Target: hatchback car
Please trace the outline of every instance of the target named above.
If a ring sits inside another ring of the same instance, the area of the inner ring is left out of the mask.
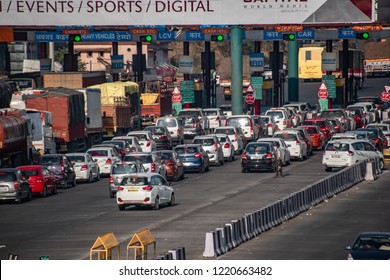
[[[98,147],[94,148],[91,148],[87,150],[87,152],[98,165],[99,166],[100,176],[104,175],[108,176],[111,172],[112,167],[115,163],[120,162],[121,162],[121,158],[114,152],[113,148],[109,147]]]
[[[55,175],[49,170],[45,166],[35,165],[29,165],[25,166],[20,166],[16,168],[21,170],[24,176],[26,176],[30,186],[32,193],[40,195],[41,197],[45,197],[49,194],[57,194],[57,181]]]
[[[40,159],[39,164],[46,167],[55,174],[57,181],[62,188],[68,188],[70,183],[72,186],[76,186],[76,174],[73,165],[67,156],[62,154],[45,154]]]
[[[215,135],[208,135],[204,136],[196,136],[193,140],[192,144],[198,144],[202,145],[202,147],[206,152],[208,154],[210,163],[212,163],[218,166],[223,165],[224,163],[224,158],[222,148],[217,136]]]
[[[175,150],[183,163],[185,172],[192,171],[202,172],[209,171],[209,159],[208,154],[204,150],[200,144],[190,144],[186,145],[180,145],[176,146],[174,150]]]
[[[114,198],[117,191],[117,188],[120,184],[124,176],[137,173],[145,173],[146,171],[143,165],[140,161],[135,161],[131,162],[123,162],[114,164],[109,178],[109,190],[110,198]]]
[[[132,131],[128,133],[127,132],[127,136],[133,136],[137,138],[138,138],[138,140],[143,152],[151,152],[156,150],[157,148],[156,142],[153,138],[152,133],[149,131]]]
[[[184,179],[184,166],[182,161],[176,152],[172,150],[161,150],[156,152],[158,156],[159,156],[161,161],[165,166],[167,174],[167,179],[171,180],[176,181],[180,179]]]
[[[156,126],[164,126],[167,128],[171,135],[172,141],[177,144],[183,144],[184,142],[184,122],[182,118],[181,117],[173,116],[167,116],[165,117],[161,117],[156,120]]]
[[[274,138],[279,138],[283,139],[286,143],[290,152],[291,157],[300,160],[306,159],[307,157],[307,146],[304,140],[301,136],[298,131],[286,130],[288,131],[279,131],[274,134]]]
[[[125,163],[130,162],[138,160],[142,163],[146,171],[146,172],[157,173],[161,175],[166,179],[167,171],[165,167],[165,166],[161,161],[157,153],[155,152],[146,153],[142,152],[143,153],[131,153],[127,154],[123,160]]]
[[[24,201],[28,201],[32,199],[32,191],[30,186],[25,175],[19,170],[15,168],[0,168],[0,200],[11,200],[18,204]]]
[[[224,134],[216,134],[217,137],[221,145],[223,153],[224,160],[232,162],[231,161],[235,160],[235,154],[234,147],[228,135]]]
[[[342,168],[351,166],[359,161],[363,161],[369,158],[374,157],[380,157],[380,168],[383,169],[384,167],[384,157],[382,153],[376,149],[373,145],[368,142],[363,140],[348,139],[339,140],[329,141],[327,145],[323,154],[322,163],[325,168],[325,171],[329,172],[334,168]]]
[[[275,148],[280,150],[280,155],[282,162],[283,165],[285,166],[290,164],[291,163],[291,159],[290,152],[287,145],[283,139],[279,138],[260,138],[256,141],[259,142],[271,143]],[[277,148],[275,147],[280,146]]]
[[[352,246],[345,247],[345,249],[349,251],[347,258],[349,260],[390,260],[390,232],[360,232]]]
[[[172,138],[170,133],[166,126],[148,126],[143,129],[146,131],[150,131],[152,134],[153,139],[156,143],[156,148],[159,149],[171,149],[172,147]]]
[[[236,154],[241,154],[243,151],[246,145],[246,140],[244,136],[241,132],[242,132],[240,128],[232,126],[223,126],[225,127],[220,127],[215,130],[215,134],[227,134],[234,147],[235,153]]]
[[[148,206],[155,210],[159,209],[161,204],[165,204],[172,206],[176,204],[175,193],[172,184],[167,182],[165,178],[158,174],[152,173],[140,173],[138,174],[126,175],[122,180],[121,184],[118,187],[116,198],[118,207],[120,211],[124,210],[128,206]]]
[[[92,180],[99,181],[100,179],[100,172],[98,164],[94,161],[90,155],[86,153],[68,153],[70,154],[66,154],[71,162],[75,165],[73,165],[76,175],[76,180],[91,182],[94,181]]]
[[[276,173],[277,164],[276,163],[276,153],[274,148],[271,143],[261,142],[255,142],[253,143],[249,143],[246,147],[241,157],[241,163],[242,173],[244,173],[253,170],[268,170]]]

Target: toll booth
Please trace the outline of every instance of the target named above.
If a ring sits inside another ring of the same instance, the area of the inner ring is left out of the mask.
[[[143,229],[142,231],[136,232],[130,240],[127,246],[127,261],[129,258],[129,252],[130,250],[134,250],[134,260],[148,260],[147,253],[148,246],[153,245],[153,258],[157,257],[156,256],[156,241],[149,229]]]
[[[118,241],[113,233],[107,233],[97,238],[90,250],[90,260],[93,260],[93,254],[97,252],[97,259],[100,260],[112,260],[113,255],[113,251],[116,247],[117,249],[117,258],[119,261],[120,257],[120,246]]]

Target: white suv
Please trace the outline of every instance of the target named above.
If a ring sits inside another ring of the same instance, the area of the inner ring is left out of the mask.
[[[165,126],[168,130],[170,133],[173,142],[177,143],[178,144],[183,144],[184,142],[184,122],[182,118],[180,117],[171,116],[167,116],[165,117],[161,117],[156,120],[156,126]]]
[[[125,136],[133,136],[137,138],[143,152],[151,152],[156,150],[156,143],[154,140],[150,131],[132,131],[126,134],[128,135]]]
[[[202,147],[207,153],[208,154],[210,163],[214,163],[218,166],[224,164],[224,157],[222,147],[216,135],[208,135],[206,136],[195,136],[192,143],[195,144],[200,144]]]
[[[253,120],[251,116],[247,115],[232,115],[226,119],[226,126],[233,126],[240,127],[244,134],[245,138],[249,141],[256,141],[259,137],[259,130],[257,126],[255,125]]]
[[[272,117],[276,124],[278,129],[281,130],[292,127],[292,124],[288,114],[286,108],[274,108],[267,111],[266,110],[265,116],[269,116]]]

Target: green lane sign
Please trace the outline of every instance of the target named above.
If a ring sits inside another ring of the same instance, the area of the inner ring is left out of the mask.
[[[184,81],[181,81],[180,84],[180,89],[182,97],[182,104],[189,103],[195,103],[194,84],[193,80],[188,80]]]

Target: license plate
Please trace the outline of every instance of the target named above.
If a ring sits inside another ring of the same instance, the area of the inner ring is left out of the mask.
[[[128,192],[138,192],[138,189],[128,189]]]
[[[252,156],[252,159],[262,159],[262,156]]]
[[[342,156],[338,155],[331,155],[332,158],[340,158]]]

